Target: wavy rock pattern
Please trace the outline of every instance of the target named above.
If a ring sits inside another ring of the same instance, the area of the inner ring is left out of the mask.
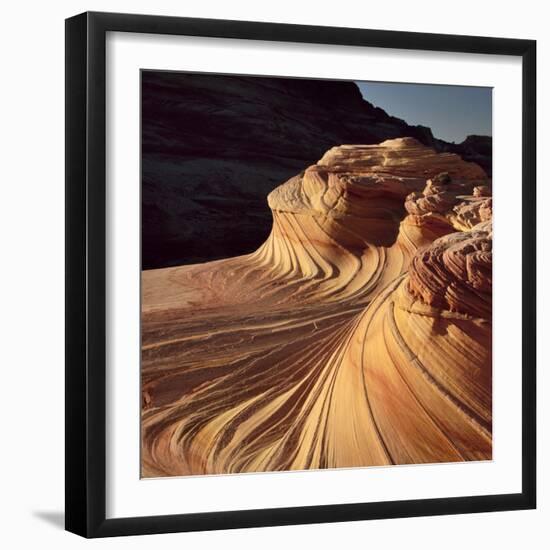
[[[410,136],[437,150],[459,154],[464,160],[476,162],[490,174],[492,163],[492,138],[480,136],[468,136],[462,144],[451,144],[435,138],[428,127],[410,125],[367,102],[354,82],[287,78],[151,71],[141,73],[142,135],[142,264],[145,269],[200,263],[213,259],[238,256],[256,250],[267,238],[271,230],[272,216],[265,200],[266,195],[283,182],[315,162],[334,144],[348,143],[377,144],[388,139]]]
[[[273,228],[268,239],[254,254],[202,264],[144,272],[142,318],[142,475],[146,477],[475,460],[491,458],[491,247],[492,241],[490,184],[482,169],[451,154],[439,154],[408,137],[372,146],[346,145],[330,149],[319,162],[271,192],[267,200],[273,213]]]

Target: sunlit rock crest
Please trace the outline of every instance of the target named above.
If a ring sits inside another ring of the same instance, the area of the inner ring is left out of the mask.
[[[272,191],[267,199],[273,214],[273,228],[268,239],[254,254],[202,264],[144,272],[142,318],[142,473],[144,477],[328,468],[491,459],[492,453],[491,349],[492,221],[491,185],[483,170],[453,154],[438,154],[409,137],[371,145],[345,145],[330,149],[319,162]]]

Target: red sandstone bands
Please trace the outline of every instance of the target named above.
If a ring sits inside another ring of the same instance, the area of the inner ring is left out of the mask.
[[[437,153],[412,138],[400,138],[373,145],[344,145],[330,149],[318,162],[269,193],[268,202],[273,214],[273,228],[266,242],[250,255],[200,264],[142,272],[142,473],[143,477],[349,467],[490,459],[492,455],[491,349],[492,229],[491,183],[481,168],[451,153]]]

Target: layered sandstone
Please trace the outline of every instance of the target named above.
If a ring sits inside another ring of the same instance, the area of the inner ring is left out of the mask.
[[[280,184],[315,162],[334,144],[350,143],[377,144],[388,139],[410,136],[437,150],[457,153],[467,160],[474,160],[490,173],[492,149],[490,137],[471,136],[459,145],[435,139],[428,127],[410,125],[364,100],[358,87],[354,82],[194,73],[142,71],[142,260],[144,269],[199,263],[216,258],[232,257],[254,251],[264,242],[271,230],[271,214],[264,197]]]
[[[491,457],[491,247],[492,241],[490,183],[482,169],[451,153],[438,154],[411,138],[389,140],[377,145],[346,145],[330,149],[319,162],[272,191],[267,198],[274,219],[270,236],[255,253],[226,260],[143,273],[142,385],[143,389],[143,476],[157,476],[358,466],[486,459]]]

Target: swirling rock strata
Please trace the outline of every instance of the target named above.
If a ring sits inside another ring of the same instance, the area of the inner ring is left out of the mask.
[[[334,144],[349,143],[376,144],[388,139],[410,136],[437,150],[456,153],[466,160],[474,160],[490,174],[492,151],[491,137],[470,136],[462,144],[451,144],[435,138],[428,127],[412,126],[364,100],[357,85],[353,82],[287,78],[152,71],[142,71],[142,260],[144,269],[160,268],[240,255],[256,250],[266,239],[271,229],[271,214],[264,197],[277,186],[315,162]]]
[[[491,224],[490,185],[482,169],[451,154],[438,154],[413,139],[395,139],[374,146],[348,145],[332,148],[317,163],[273,191],[267,199],[273,214],[273,228],[267,240],[253,255],[143,273],[142,346],[143,433],[142,472],[145,477],[475,460],[491,458]]]

